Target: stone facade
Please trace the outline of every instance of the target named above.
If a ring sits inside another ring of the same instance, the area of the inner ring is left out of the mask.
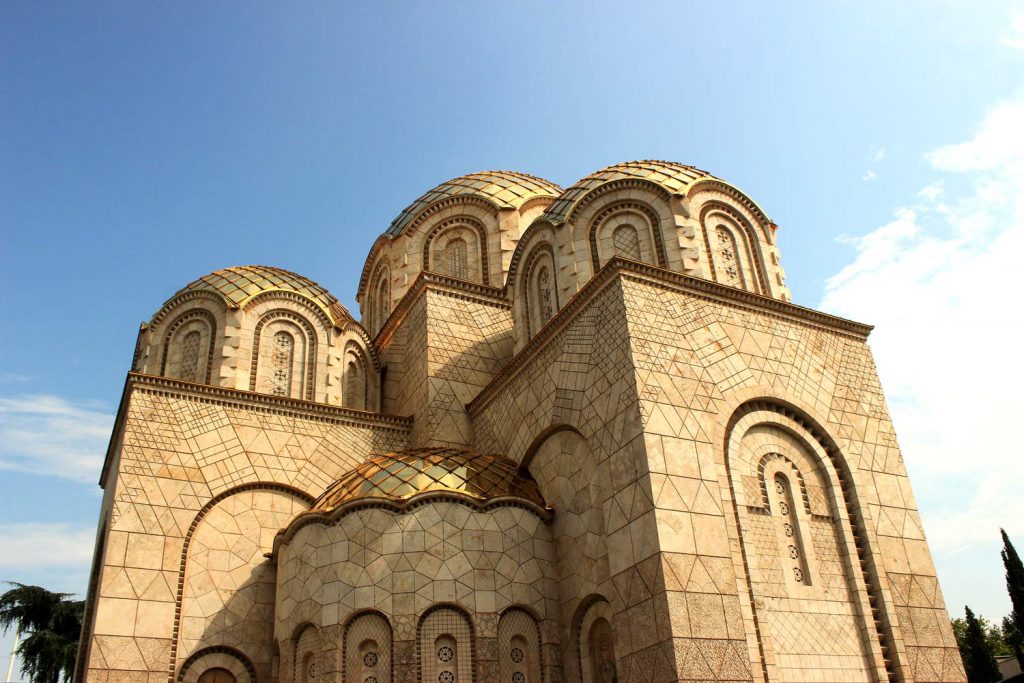
[[[101,479],[104,495],[77,679],[107,683],[526,682],[672,681],[957,682],[965,677],[867,341],[871,328],[790,304],[775,242],[776,226],[740,190],[698,169],[664,161],[618,163],[565,189],[526,174],[486,171],[445,182],[410,205],[373,246],[359,284],[360,324],[319,285],[285,270],[254,266],[225,269],[199,279],[176,294],[142,328]]]

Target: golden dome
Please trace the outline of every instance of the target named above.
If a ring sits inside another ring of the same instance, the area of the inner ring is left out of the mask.
[[[606,183],[626,179],[637,179],[649,181],[659,185],[672,194],[685,194],[696,181],[707,179],[719,180],[706,171],[673,162],[656,160],[641,160],[620,163],[612,165],[588,175],[563,192],[543,215],[543,219],[557,225],[565,222],[579,201],[593,190]]]
[[[469,451],[443,448],[421,448],[373,456],[332,484],[313,504],[311,511],[328,512],[349,501],[361,498],[380,498],[402,502],[425,492],[452,492],[468,496],[482,502],[500,498],[519,498],[542,508],[546,507],[536,484],[527,472],[521,471],[516,463],[502,456],[481,454]]]
[[[338,325],[351,317],[346,308],[328,291],[313,281],[290,271],[273,267],[252,265],[225,268],[201,277],[177,292],[162,308],[184,295],[195,292],[206,291],[220,296],[230,308],[237,309],[244,307],[254,297],[267,292],[290,292],[300,295],[309,300],[321,310],[333,324]]]
[[[391,224],[385,234],[393,237],[401,234],[420,212],[439,201],[454,196],[475,196],[485,199],[499,208],[513,208],[517,209],[530,199],[541,196],[554,198],[562,194],[562,187],[539,177],[512,171],[483,171],[460,176],[441,184],[424,194],[405,208]]]

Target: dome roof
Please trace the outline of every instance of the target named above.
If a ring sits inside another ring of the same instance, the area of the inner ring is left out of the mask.
[[[312,302],[326,314],[333,324],[338,325],[351,317],[346,308],[328,291],[313,281],[290,271],[274,267],[251,265],[225,268],[201,277],[177,292],[164,306],[186,294],[203,291],[211,292],[221,297],[230,308],[239,309],[256,296],[268,292],[289,292],[301,295]]]
[[[509,497],[522,499],[542,508],[546,507],[536,484],[528,473],[521,471],[516,463],[502,456],[481,454],[469,451],[443,448],[421,448],[373,456],[335,482],[314,502],[311,511],[327,512],[351,500],[362,498],[381,498],[396,501],[403,501],[425,492],[456,492],[484,502],[492,499]]]
[[[642,160],[615,164],[595,172],[583,178],[562,193],[546,212],[542,218],[556,225],[565,222],[579,201],[590,192],[605,183],[625,179],[639,179],[656,183],[672,194],[683,194],[698,180],[717,179],[706,171],[673,162],[656,160]]]
[[[555,198],[562,193],[562,187],[539,177],[512,171],[483,171],[457,177],[439,185],[426,193],[406,207],[392,223],[385,234],[393,237],[402,233],[421,211],[440,200],[454,196],[475,196],[485,199],[499,208],[513,208],[517,209],[530,199],[540,196]]]

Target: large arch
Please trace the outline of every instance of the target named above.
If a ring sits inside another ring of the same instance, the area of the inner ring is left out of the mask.
[[[808,413],[781,398],[761,397],[740,402],[725,424],[722,445],[724,475],[732,503],[732,521],[740,560],[735,563],[738,590],[748,598],[743,604],[754,630],[747,637],[760,659],[751,663],[765,680],[803,680],[799,677],[801,649],[828,653],[832,659],[846,661],[848,680],[899,680],[891,624],[866,542],[867,534],[849,466],[833,438]],[[767,479],[776,472],[793,482],[795,511],[787,511],[782,485],[775,496]],[[859,634],[856,639],[822,639],[820,634],[832,631]],[[797,561],[816,565],[817,576],[804,577]],[[795,626],[809,620],[829,621],[809,629]],[[789,575],[784,563],[795,564]]]
[[[299,502],[303,510],[313,503],[313,497],[303,491],[287,485],[270,482],[253,482],[226,490],[211,499],[197,512],[184,537],[179,562],[178,577],[175,601],[173,632],[178,635],[171,642],[168,668],[169,672],[168,683],[174,683],[174,673],[182,641],[189,632],[183,628],[184,606],[188,587],[189,560],[194,556],[193,540],[205,519],[223,503],[239,495],[254,492],[270,493],[284,496]],[[194,639],[201,645],[206,631],[205,615],[201,627],[196,633],[199,637]],[[220,647],[222,644],[210,644],[192,654],[190,658],[211,647]],[[290,511],[284,510],[283,516],[291,515]],[[262,559],[262,551],[258,556]]]

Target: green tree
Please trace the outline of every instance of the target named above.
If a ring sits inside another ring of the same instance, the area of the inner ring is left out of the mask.
[[[983,632],[987,646],[995,657],[1008,656],[1012,654],[1012,648],[1007,639],[1007,632],[1000,625],[992,623],[982,615],[975,616]],[[952,626],[959,649],[964,653],[967,640],[967,622],[963,617],[952,620]],[[1003,618],[1004,624],[1007,618]]]
[[[1011,615],[1003,620],[1003,630],[1007,637],[1007,643],[1021,666],[1024,670],[1024,565],[1005,531],[1000,529],[1003,542],[1003,547],[1001,554],[1006,574],[1006,584],[1012,607]],[[1012,624],[1012,632],[1006,627]]]
[[[965,605],[965,620],[963,634],[963,642],[958,639],[958,643],[966,672],[968,683],[995,683],[1002,678],[985,631],[981,623],[970,608]]]
[[[21,672],[32,683],[57,683],[70,680],[73,673],[77,648],[84,611],[84,601],[69,600],[70,594],[52,592],[40,587],[11,583],[15,587],[0,595],[0,627],[5,633],[13,624],[24,637],[16,652],[21,661]]]

